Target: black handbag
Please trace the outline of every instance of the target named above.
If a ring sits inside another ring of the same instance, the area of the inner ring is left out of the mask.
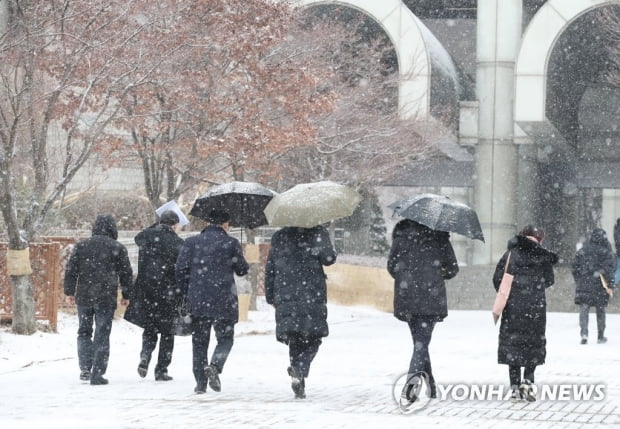
[[[145,319],[144,302],[140,299],[132,299],[123,316],[124,319],[133,324],[141,328],[145,328]]]
[[[189,309],[189,304],[185,298],[179,306],[178,305],[177,314],[173,321],[173,331],[174,335],[179,336],[187,336],[192,334],[192,320]]]

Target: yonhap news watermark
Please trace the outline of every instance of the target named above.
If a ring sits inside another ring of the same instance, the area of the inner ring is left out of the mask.
[[[546,401],[603,401],[606,397],[606,384],[541,384],[539,385],[532,385],[533,392],[537,400]],[[511,399],[512,389],[506,385],[486,384],[450,384],[444,385],[438,384],[436,388],[438,400],[466,401],[490,401],[507,400]]]
[[[424,372],[413,375],[403,374],[394,382],[392,389],[393,399],[400,408],[402,412],[409,413],[421,410],[436,401],[510,401],[514,390],[508,384],[478,383],[466,383],[436,384],[432,390],[428,381],[428,377]],[[558,383],[538,383],[531,386],[533,394],[537,401],[604,401],[607,396],[607,385],[603,383],[589,383],[562,382]]]

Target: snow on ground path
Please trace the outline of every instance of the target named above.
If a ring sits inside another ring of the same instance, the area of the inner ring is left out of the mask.
[[[607,397],[601,401],[541,401],[515,404],[502,400],[469,401],[449,396],[431,401],[426,407],[410,415],[401,414],[392,398],[392,386],[408,366],[412,345],[407,326],[388,314],[365,308],[329,306],[330,337],[326,338],[313,365],[306,389],[308,399],[294,400],[286,370],[288,363],[287,347],[275,341],[272,309],[267,307],[250,315],[251,321],[237,324],[235,344],[222,375],[222,393],[193,394],[194,383],[191,371],[191,338],[177,337],[170,373],[175,379],[170,382],[154,382],[152,369],[144,380],[136,373],[142,330],[121,320],[114,322],[107,386],[92,386],[79,380],[75,344],[76,316],[61,314],[58,334],[38,333],[29,337],[11,335],[7,329],[0,330],[0,429],[45,428],[72,429],[198,427],[260,427],[269,428],[330,427],[371,428],[380,427],[470,427],[475,428],[536,426],[540,428],[618,426],[620,421],[620,315],[608,315],[608,344],[579,345],[578,314],[552,313],[548,315],[548,344],[547,363],[536,370],[537,384],[583,383],[606,383]],[[451,311],[449,317],[436,327],[431,346],[433,369],[438,383],[443,386],[480,384],[507,388],[507,367],[496,364],[497,328],[492,324],[490,312],[468,311]],[[596,332],[593,313],[589,331]]]

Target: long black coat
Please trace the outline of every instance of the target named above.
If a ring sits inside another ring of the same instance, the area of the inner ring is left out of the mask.
[[[590,238],[576,254],[572,267],[572,274],[576,284],[575,305],[585,304],[599,307],[608,305],[609,296],[603,288],[599,275],[602,274],[606,280],[609,287],[613,287],[614,278],[616,266],[616,257],[607,238],[604,230],[597,228],[592,233]]]
[[[614,226],[614,241],[615,249],[617,254],[620,254],[620,218],[618,218]]]
[[[508,248],[498,263],[493,278],[494,287],[497,292],[502,279],[507,258],[510,253],[507,272],[514,276],[511,291],[501,318],[501,324],[499,334],[498,363],[519,366],[534,366],[544,364],[546,355],[546,301],[545,290],[554,283],[553,265],[558,262],[558,256],[534,241],[524,236],[514,236],[508,243]]]
[[[322,267],[332,265],[336,260],[336,254],[331,243],[328,233],[324,227],[319,226],[312,228],[285,227],[272,235],[265,275],[265,289],[267,302],[275,306],[276,314],[276,339],[287,344],[289,336],[293,334],[316,338],[328,336],[326,276]]]
[[[68,296],[75,296],[77,306],[94,306],[106,309],[115,309],[117,305],[117,293],[119,281],[123,298],[130,299],[132,284],[132,271],[126,247],[117,241],[118,235],[115,220],[109,215],[100,215],[96,218],[92,231],[92,237],[77,243],[65,268],[64,287],[64,293]]]
[[[172,328],[172,323],[177,311],[181,296],[176,287],[175,274],[175,264],[183,241],[170,226],[162,224],[156,224],[138,233],[134,240],[139,249],[138,262],[138,272],[134,287],[133,295],[124,317],[129,321],[145,328],[154,328],[158,331],[169,332]]]
[[[442,320],[448,315],[445,279],[453,278],[459,271],[457,260],[450,242],[448,233],[433,230],[416,222],[406,219],[399,222],[395,227],[393,233],[393,240],[387,264],[387,270],[394,279],[394,316],[400,320],[408,322],[417,316],[429,317],[438,321]]]
[[[238,300],[234,274],[241,276],[248,274],[249,266],[243,255],[241,246],[238,240],[228,235],[224,229],[217,225],[210,225],[198,235],[186,239],[177,259],[175,273],[177,285],[181,294],[186,294],[190,308],[190,312],[193,316],[210,318],[214,320],[226,320],[234,323],[238,322]]]

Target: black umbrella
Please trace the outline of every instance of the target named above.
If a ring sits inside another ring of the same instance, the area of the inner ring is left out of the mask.
[[[480,240],[484,242],[484,238],[477,214],[473,209],[466,205],[452,200],[448,197],[434,194],[421,194],[413,197],[399,200],[387,206],[394,210],[394,214],[415,221],[432,229],[449,232],[454,232],[471,238]]]
[[[231,218],[230,222],[231,226],[254,228],[265,225],[268,223],[263,211],[269,202],[276,194],[275,192],[258,183],[250,182],[242,182],[236,181],[212,187],[203,195],[196,200],[189,214],[207,221],[209,213],[213,210],[222,210],[230,214]]]

